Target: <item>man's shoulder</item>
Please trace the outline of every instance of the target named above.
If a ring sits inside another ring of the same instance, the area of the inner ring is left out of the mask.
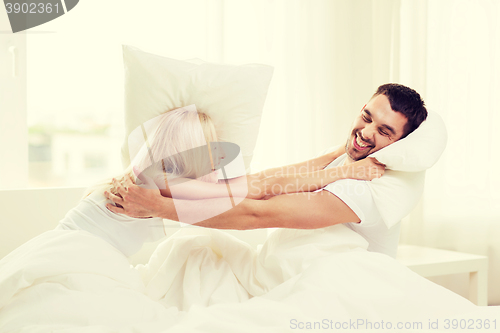
[[[360,219],[363,226],[371,225],[376,221],[379,214],[376,208],[368,182],[354,179],[342,179],[326,186],[323,189],[333,194],[345,203],[358,217]]]
[[[355,197],[359,200],[373,200],[371,191],[367,181],[352,179],[342,179],[323,187],[327,190],[337,195]]]

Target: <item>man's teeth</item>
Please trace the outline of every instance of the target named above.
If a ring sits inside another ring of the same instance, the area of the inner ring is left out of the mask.
[[[356,137],[356,142],[360,147],[364,148],[368,146],[368,145],[363,144],[360,140],[359,137]]]

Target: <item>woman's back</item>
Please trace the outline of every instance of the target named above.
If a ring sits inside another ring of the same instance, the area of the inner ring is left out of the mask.
[[[106,241],[118,249],[127,257],[132,255],[140,250],[144,242],[152,242],[161,239],[166,235],[162,218],[152,218],[146,219],[134,218],[121,214],[117,214],[108,210],[105,205],[110,202],[106,199],[101,191],[94,191],[85,198],[81,200],[79,204],[68,212],[55,229],[58,230],[85,230]]]

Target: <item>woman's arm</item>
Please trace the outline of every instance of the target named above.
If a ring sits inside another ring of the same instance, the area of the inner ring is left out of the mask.
[[[262,172],[239,177],[228,180],[221,180],[216,184],[209,183],[192,179],[180,178],[170,181],[170,189],[167,183],[164,189],[160,190],[163,196],[168,197],[174,197],[177,199],[189,199],[193,200],[226,197],[229,195],[236,197],[245,197],[251,199],[262,199],[274,193],[273,195],[298,192],[309,192],[325,186],[330,183],[342,178],[342,174],[334,175],[336,168],[329,169],[328,172],[319,172],[323,169],[331,162],[344,153],[344,147],[342,147],[332,152],[310,160],[295,164],[277,168],[269,169]]]
[[[293,175],[300,173],[306,173],[324,169],[331,162],[345,153],[345,146],[341,145],[334,151],[309,160],[285,166],[268,169],[255,173],[226,180],[222,179],[218,181],[218,184],[231,184],[248,183],[255,188],[259,186],[259,182],[267,178],[269,182],[271,176]]]
[[[343,179],[353,179],[370,181],[383,175],[385,170],[385,165],[381,164],[374,158],[366,158],[361,160],[344,166],[336,167],[315,171],[296,174],[278,175],[268,177],[261,180],[261,186],[266,194],[265,199],[278,195],[301,192],[310,192],[318,190],[335,181]]]
[[[254,186],[260,186],[254,184],[255,180],[251,182],[245,182],[241,181],[237,183],[231,183],[230,186],[226,185],[223,181],[215,184],[194,179],[182,178],[178,178],[165,183],[165,185],[160,187],[161,196],[179,199],[197,200],[215,198],[227,197],[230,195],[234,197],[246,197],[252,199],[260,199],[264,196],[259,193],[261,189]],[[253,183],[254,187],[250,188]]]
[[[382,176],[385,166],[378,164],[374,158],[368,158],[345,166],[326,169],[323,168],[343,153],[343,147],[333,152],[308,161],[284,167],[267,170],[260,174],[253,174],[236,178],[231,181],[220,180],[217,184],[186,178],[177,178],[163,184],[157,184],[162,196],[178,199],[196,200],[227,197],[245,197],[249,199],[267,199],[273,196],[290,193],[305,192],[312,192],[340,179],[348,179],[371,180]],[[307,171],[299,173],[300,168]],[[284,170],[291,171],[285,174]]]
[[[340,145],[336,150],[330,153],[305,161],[298,163],[280,167],[268,169],[258,173],[254,174],[254,177],[259,177],[262,179],[272,176],[292,175],[297,174],[302,174],[315,171],[321,170],[323,169],[334,160],[340,156],[345,153],[345,146]]]

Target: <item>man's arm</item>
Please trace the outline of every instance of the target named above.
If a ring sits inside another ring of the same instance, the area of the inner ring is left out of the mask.
[[[237,229],[241,230],[265,228],[277,228],[313,229],[320,228],[342,223],[353,222],[360,222],[358,216],[340,199],[328,191],[321,191],[310,193],[296,193],[277,196],[265,201],[259,200],[252,200],[246,199],[234,208],[219,215],[194,224],[198,226],[221,229]]]
[[[176,209],[183,212],[189,212],[189,219],[197,222],[193,223],[200,226],[222,229],[237,229],[241,230],[278,227],[285,228],[309,229],[320,228],[340,223],[353,222],[361,222],[358,217],[341,199],[327,191],[323,191],[308,193],[296,193],[277,196],[265,201],[245,199],[235,207],[220,213],[221,208],[228,205],[228,198],[218,198],[202,200],[176,200],[174,206],[174,199],[162,197],[159,191],[149,190],[135,186],[126,189],[115,181],[115,185],[120,196],[116,196],[110,193],[106,193],[107,197],[124,208],[116,207],[110,204],[106,205],[111,211],[137,217],[144,217],[153,216],[179,221]],[[209,218],[205,216],[214,216]]]

